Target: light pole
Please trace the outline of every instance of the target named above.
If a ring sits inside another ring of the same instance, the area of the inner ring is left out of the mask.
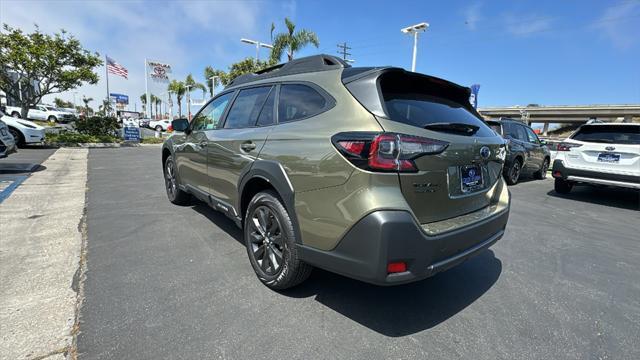
[[[415,72],[416,64],[417,47],[418,35],[419,32],[424,32],[429,26],[429,24],[425,22],[418,24],[401,29],[403,33],[414,36],[413,54],[412,63],[412,72]]]
[[[76,100],[76,95],[79,93],[76,91],[71,92],[73,93],[73,97],[74,109],[77,107]]]
[[[212,82],[212,97],[215,97],[215,93],[216,79],[220,78],[220,76],[215,75],[209,78]]]
[[[242,38],[240,41],[244,43],[251,44],[256,46],[256,61],[259,61],[259,53],[260,47],[264,47],[266,48],[273,49],[273,47],[271,44],[263,43],[259,42],[259,41]]]
[[[188,118],[189,122],[191,121],[190,100],[190,90],[192,87],[192,85],[186,85],[187,93],[187,102]]]

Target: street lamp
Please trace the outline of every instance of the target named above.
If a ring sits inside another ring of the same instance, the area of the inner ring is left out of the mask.
[[[216,79],[218,79],[221,77],[216,75],[215,75],[209,78],[212,82],[212,97],[215,97],[215,93]]]
[[[426,31],[429,26],[429,24],[425,22],[418,24],[401,29],[403,33],[414,36],[413,54],[412,63],[412,72],[415,72],[416,62],[417,49],[418,33]]]
[[[259,53],[260,47],[264,47],[266,48],[273,49],[273,47],[271,44],[263,43],[259,42],[259,41],[242,38],[240,41],[244,43],[251,44],[256,46],[256,60],[259,61]]]

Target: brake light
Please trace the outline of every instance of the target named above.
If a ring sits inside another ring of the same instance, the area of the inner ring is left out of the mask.
[[[393,263],[388,263],[387,269],[387,273],[398,273],[407,271],[407,267],[405,262],[391,262]]]
[[[557,145],[557,151],[569,151],[573,148],[576,148],[582,146],[582,144],[578,144],[562,142]]]
[[[338,150],[355,165],[361,168],[374,171],[389,171],[414,172],[418,170],[413,160],[421,156],[441,153],[449,144],[443,141],[421,137],[392,133],[369,133],[353,132],[351,133],[341,133],[334,136],[332,141]]]
[[[172,132],[173,131],[173,127],[172,124],[170,124],[167,126],[167,130],[168,132]]]

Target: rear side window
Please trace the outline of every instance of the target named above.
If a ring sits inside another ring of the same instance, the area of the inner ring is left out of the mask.
[[[588,142],[624,144],[640,145],[640,126],[628,125],[587,125],[581,127],[571,138],[579,141]]]
[[[319,114],[325,109],[327,102],[325,98],[313,88],[309,86],[298,84],[283,84],[280,90],[278,110],[278,121],[281,123],[288,122],[310,117]]]
[[[231,129],[253,127],[257,120],[264,103],[270,91],[271,86],[265,86],[241,90],[238,95],[228,113],[225,123],[224,128]]]
[[[396,72],[381,75],[380,86],[387,115],[391,120],[436,131],[447,132],[463,135],[471,135],[483,137],[497,136],[485,123],[469,110],[468,93],[464,101],[461,88],[455,88],[447,83],[409,74]]]

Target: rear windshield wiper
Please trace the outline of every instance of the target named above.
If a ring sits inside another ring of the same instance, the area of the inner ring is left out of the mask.
[[[458,134],[467,135],[469,136],[475,134],[479,130],[479,126],[469,124],[461,123],[449,123],[442,122],[438,123],[432,123],[424,125],[424,128],[430,130],[437,131],[454,133]]]

